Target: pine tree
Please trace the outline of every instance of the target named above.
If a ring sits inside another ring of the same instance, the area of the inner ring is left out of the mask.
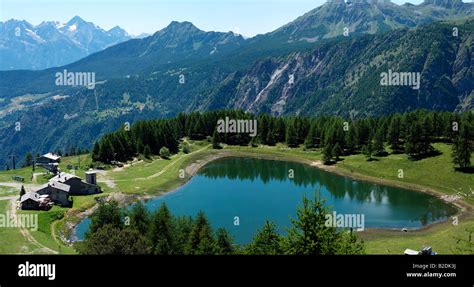
[[[298,135],[296,130],[295,121],[294,119],[290,119],[289,122],[289,123],[286,129],[286,142],[289,147],[297,147],[298,145]]]
[[[362,153],[367,157],[367,161],[372,161],[373,150],[373,146],[372,141],[373,140],[369,139],[368,143],[362,147]]]
[[[291,220],[293,225],[287,230],[288,235],[282,240],[282,247],[284,254],[303,255],[324,255],[339,254],[345,251],[351,251],[358,254],[363,252],[363,248],[358,248],[358,246],[363,247],[362,243],[347,237],[344,234],[345,231],[339,231],[334,227],[326,225],[327,219],[327,215],[331,213],[325,205],[323,200],[315,194],[313,200],[309,200],[306,196],[303,199],[303,205],[297,208],[297,217]],[[353,248],[348,248],[347,245],[357,245]]]
[[[150,146],[146,145],[143,150],[143,156],[148,159],[152,158],[151,157],[151,150]]]
[[[422,131],[421,124],[416,120],[411,121],[413,122],[408,123],[407,130],[405,138],[405,147],[404,145],[405,153],[411,158],[417,158],[421,153],[421,137]]]
[[[234,253],[234,248],[232,242],[233,241],[231,236],[227,231],[227,230],[223,228],[219,228],[216,232],[216,236],[217,238],[216,242],[217,248],[217,253],[221,255],[229,255]]]
[[[424,116],[422,123],[422,129],[421,127],[422,133],[420,139],[420,153],[423,154],[427,154],[434,150],[432,146],[431,146],[433,130],[432,125],[433,127],[432,118],[429,113],[428,114]]]
[[[151,223],[151,227],[149,231],[149,237],[153,247],[154,254],[161,255],[169,255],[174,254],[174,247],[173,228],[172,217],[170,212],[165,203],[163,203],[158,211],[156,211],[154,215]]]
[[[331,163],[332,162],[333,154],[333,146],[332,148],[330,144],[327,144],[323,149],[322,154],[323,152],[323,163],[326,165]]]
[[[310,127],[308,134],[305,140],[304,144],[306,148],[313,148],[317,147],[317,128],[316,123],[313,122]]]
[[[374,140],[374,144],[373,148],[374,152],[375,155],[380,156],[384,154],[385,153],[384,144],[384,137],[383,133],[382,128],[378,128],[375,134]]]
[[[212,138],[212,145],[213,149],[221,149],[222,147],[220,145],[221,140],[220,137],[219,132],[218,133],[217,129],[215,129]]]
[[[20,200],[22,196],[26,194],[26,192],[24,187],[22,184],[20,192]]]
[[[348,131],[346,132],[345,136],[345,140],[347,152],[349,154],[353,154],[356,149],[357,149],[357,145],[355,129],[353,126],[353,124],[351,124]]]
[[[267,139],[269,128],[269,118],[267,114],[261,114],[259,118],[258,124],[259,134],[260,141],[264,144],[269,144],[267,143]]]
[[[333,148],[332,150],[332,154],[335,158],[337,162],[338,161],[340,160],[339,156],[342,154],[342,150],[339,144],[340,143],[336,143]]]
[[[471,164],[471,153],[474,152],[473,141],[473,128],[467,122],[462,124],[458,135],[454,139],[452,150],[453,163],[463,169],[469,168]]]
[[[31,152],[27,152],[25,156],[25,161],[24,165],[25,167],[32,166],[33,164],[33,157]]]
[[[86,233],[86,239],[91,234],[92,234],[100,228],[106,225],[110,225],[113,227],[120,228],[123,226],[121,214],[121,211],[116,201],[112,201],[108,202],[100,202],[99,206],[95,212],[91,216],[91,223],[89,229]]]
[[[144,146],[141,140],[142,139],[138,139],[136,142],[136,154],[140,154],[144,153]],[[150,152],[151,154],[151,149]]]
[[[274,146],[276,143],[275,135],[272,129],[270,129],[267,134],[266,141],[265,141],[267,145],[272,146]]]
[[[185,253],[190,255],[199,254],[203,254],[208,252],[212,249],[213,241],[210,237],[212,237],[211,230],[209,223],[206,217],[202,211],[198,213],[196,218],[191,231],[189,235],[188,241],[185,247]]]
[[[107,163],[108,163],[113,160],[114,160],[114,154],[115,154],[113,146],[108,136],[104,137],[100,144],[99,153],[100,162],[101,161]]]
[[[399,115],[395,115],[390,122],[387,133],[387,139],[394,153],[400,152],[401,148],[401,119]]]
[[[278,234],[276,225],[271,222],[267,221],[262,228],[258,230],[252,241],[246,248],[245,253],[251,255],[277,255],[282,254],[281,243],[282,237]]]
[[[129,215],[130,219],[130,226],[133,228],[137,229],[140,233],[141,234],[145,234],[148,232],[150,221],[150,216],[147,210],[143,204],[142,202],[139,202],[135,204],[131,210]]]

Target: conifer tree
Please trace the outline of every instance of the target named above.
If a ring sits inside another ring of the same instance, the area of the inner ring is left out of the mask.
[[[453,163],[463,169],[470,167],[471,163],[471,155],[474,151],[473,144],[473,128],[466,121],[461,127],[458,135],[454,139],[452,150]]]
[[[298,135],[296,130],[295,121],[294,119],[290,119],[286,129],[286,142],[289,147],[297,147],[298,145]]]
[[[308,134],[305,140],[304,144],[306,148],[313,148],[317,147],[317,127],[315,123],[313,122],[310,127]]]
[[[22,196],[26,194],[26,192],[24,187],[22,184],[20,192],[20,200]]]
[[[232,242],[233,241],[231,236],[227,231],[227,230],[223,228],[219,228],[216,232],[217,242],[216,241],[217,246],[218,254],[223,255],[229,255],[234,253],[234,248]]]
[[[146,145],[144,148],[143,152],[143,156],[148,159],[152,158],[151,157],[151,149],[149,145]]]
[[[213,149],[221,149],[222,147],[220,145],[221,140],[220,137],[219,132],[218,133],[217,129],[215,129],[212,138],[212,145]]]
[[[382,155],[385,153],[384,144],[384,138],[382,128],[378,128],[375,134],[374,139],[374,144],[373,146],[374,154],[378,156]]]
[[[149,238],[152,243],[152,247],[154,254],[163,255],[169,255],[174,254],[174,242],[173,233],[174,233],[171,213],[170,212],[165,203],[163,203],[160,208],[154,214],[151,222],[151,226],[149,230]]]
[[[323,154],[323,163],[326,164],[326,165],[331,163],[332,162],[333,154],[333,146],[332,148],[330,144],[327,144],[324,148],[322,152]]]
[[[245,253],[251,255],[275,255],[282,254],[281,243],[282,237],[278,234],[276,225],[271,222],[267,221],[262,228],[258,230],[252,241],[246,248]]]
[[[388,128],[387,135],[387,139],[393,152],[398,153],[401,149],[401,119],[399,115],[395,115],[391,120]]]

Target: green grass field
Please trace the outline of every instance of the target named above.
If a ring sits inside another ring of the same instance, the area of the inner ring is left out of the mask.
[[[20,176],[24,178],[24,183],[31,183],[32,176],[33,172],[31,167],[26,167],[24,168],[19,168],[15,170],[12,169],[7,171],[3,170],[0,173],[0,182],[16,182],[12,179],[14,175]]]
[[[52,229],[51,227],[54,222],[63,218],[65,213],[68,209],[55,206],[49,211],[18,211],[19,214],[38,214],[38,229],[34,231],[30,231],[30,233],[38,242],[44,246],[49,248],[61,254],[73,254],[76,252],[72,248],[65,245],[60,241],[53,238],[52,233]]]
[[[34,252],[38,248],[29,242],[20,232],[19,228],[5,227],[0,227],[0,254],[29,254]],[[10,200],[0,200],[0,214],[7,216],[6,215],[9,208]]]
[[[11,196],[17,194],[18,194],[18,192],[16,188],[7,186],[1,186],[0,184],[0,196]]]
[[[182,179],[180,176],[180,170],[185,168],[188,164],[198,159],[206,156],[212,153],[212,150],[209,152],[210,144],[191,144],[191,153],[187,154],[181,152],[173,156],[168,160],[161,159],[157,157],[153,160],[142,161],[134,164],[129,167],[109,172],[109,176],[117,185],[115,190],[125,193],[156,195],[169,191],[179,186],[189,179],[189,175],[185,175]]]
[[[391,155],[387,157],[379,157],[374,161],[368,162],[364,155],[356,155],[345,157],[343,161],[339,162],[337,166],[348,171],[362,174],[374,177],[405,183],[409,183],[431,188],[436,190],[445,194],[455,194],[459,192],[463,194],[464,199],[470,203],[474,203],[474,175],[455,171],[451,159],[451,146],[444,144],[438,143],[433,145],[437,150],[441,152],[441,155],[416,161],[409,160],[405,154]],[[399,169],[403,170],[404,178],[398,178]]]

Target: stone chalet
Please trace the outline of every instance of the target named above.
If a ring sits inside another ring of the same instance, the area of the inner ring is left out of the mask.
[[[56,182],[50,182],[40,187],[40,189],[36,190],[36,193],[40,195],[48,195],[51,200],[55,203],[60,205],[64,207],[70,207],[71,203],[69,199],[70,186],[62,183]]]
[[[33,192],[29,192],[21,197],[20,204],[21,209],[25,209],[29,210],[34,209],[41,209],[46,208],[53,204],[58,204],[64,207],[68,207],[73,206],[69,196],[72,195],[87,195],[101,193],[101,189],[97,184],[96,175],[96,171],[88,171],[86,174],[86,181],[84,181],[80,178],[71,174],[60,172],[37,190]]]
[[[70,186],[69,193],[71,195],[87,195],[99,193],[101,192],[101,188],[97,185],[96,174],[94,171],[87,171],[86,174],[86,181],[81,180],[81,178],[71,174],[60,172],[57,175],[50,179],[49,183],[58,183]]]
[[[38,193],[34,192],[28,192],[21,196],[20,202],[20,206],[22,210],[36,210],[41,209],[45,210],[49,209],[50,205],[52,204],[50,199],[49,196],[39,195]]]
[[[51,172],[57,173],[58,169],[58,168],[61,156],[58,155],[53,153],[48,153],[41,156],[35,161],[35,165],[40,166]]]
[[[53,153],[48,153],[39,157],[36,161],[37,164],[48,164],[59,163],[61,158],[62,157],[58,155]]]

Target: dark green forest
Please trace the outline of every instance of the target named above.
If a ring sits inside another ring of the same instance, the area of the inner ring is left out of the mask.
[[[369,161],[374,156],[383,156],[389,153],[404,153],[414,160],[437,155],[438,151],[433,148],[432,143],[437,142],[453,143],[453,162],[459,169],[468,169],[471,165],[470,159],[474,144],[474,116],[472,112],[466,112],[462,114],[446,112],[435,112],[422,110],[401,114],[352,120],[336,116],[304,117],[275,117],[264,114],[257,116],[241,111],[225,110],[200,113],[196,112],[187,114],[181,112],[176,118],[142,121],[133,124],[129,129],[124,127],[113,133],[108,134],[95,143],[92,154],[94,160],[109,163],[114,160],[126,161],[146,152],[148,156],[153,155],[160,155],[160,150],[165,146],[173,155],[179,151],[181,139],[185,137],[194,140],[210,140],[215,148],[219,148],[221,143],[232,145],[255,145],[262,144],[271,146],[282,142],[292,148],[303,146],[308,150],[322,148],[324,163],[329,164],[336,162],[340,157],[358,153],[364,153]],[[245,133],[228,133],[220,134],[215,132],[218,120],[227,117],[234,119],[256,119],[258,128],[257,137],[252,137]]]

